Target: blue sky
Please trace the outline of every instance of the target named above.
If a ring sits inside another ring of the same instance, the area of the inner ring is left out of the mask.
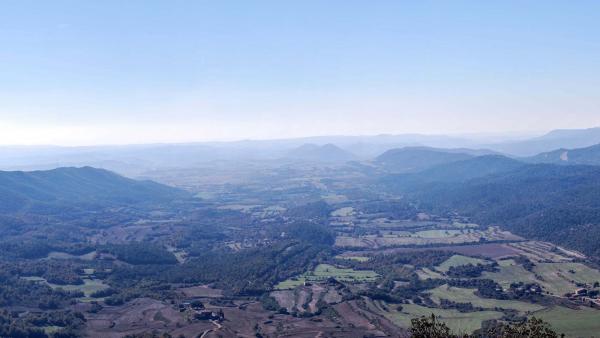
[[[138,143],[253,138],[274,138],[325,134],[446,133],[520,131],[600,126],[600,2],[592,1],[333,1],[44,1],[8,0],[0,3],[0,144],[54,143],[59,144]]]

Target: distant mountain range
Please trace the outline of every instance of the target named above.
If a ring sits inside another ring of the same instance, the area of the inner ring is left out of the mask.
[[[437,165],[468,159],[474,156],[465,153],[457,152],[451,152],[443,149],[439,149],[422,147],[407,147],[405,148],[395,149],[389,150],[376,158],[375,162],[386,170],[397,173],[405,173],[418,172]]]
[[[437,164],[467,159],[465,155],[476,156],[492,154],[502,154],[515,157],[532,157],[525,161],[548,162],[557,157],[553,153],[534,158],[536,154],[565,149],[589,147],[600,143],[600,128],[573,130],[556,130],[538,137],[516,140],[508,135],[491,138],[479,135],[461,136],[407,134],[363,136],[326,136],[273,140],[248,140],[232,142],[213,142],[178,144],[159,144],[75,147],[31,146],[12,146],[0,147],[0,170],[43,170],[69,166],[90,166],[107,169],[132,177],[139,177],[148,171],[159,169],[192,168],[213,161],[231,161],[299,159],[321,162],[342,162],[350,160],[370,161],[374,160],[398,172],[415,172]],[[583,161],[583,157],[575,161],[577,155],[569,150],[569,163],[596,163]],[[427,153],[428,151],[446,153],[442,154]],[[404,157],[408,162],[402,163]]]
[[[479,156],[497,154],[491,150],[481,149],[474,149],[460,148],[450,149],[423,147],[404,147],[406,148],[392,149],[387,151],[376,158],[374,162],[386,170],[395,173],[415,173],[443,164],[466,160]]]
[[[313,144],[305,144],[293,149],[286,154],[285,158],[298,160],[320,162],[345,162],[357,159],[355,155],[332,144],[319,145]]]
[[[533,156],[540,153],[552,151],[558,149],[567,149],[588,147],[600,143],[600,127],[595,128],[566,130],[555,130],[541,136],[521,141],[492,144],[485,147],[504,153],[516,156]]]
[[[89,208],[122,205],[151,202],[166,202],[178,198],[183,198],[189,196],[185,192],[150,181],[139,181],[123,177],[106,170],[87,167],[80,168],[60,168],[51,170],[26,172],[20,171],[0,171],[0,212],[7,213],[25,212],[34,213],[70,208],[77,206]]]

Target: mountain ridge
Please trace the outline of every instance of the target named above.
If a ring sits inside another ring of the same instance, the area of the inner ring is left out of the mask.
[[[559,129],[553,130],[541,136],[536,137],[520,141],[499,143],[487,146],[494,150],[512,155],[526,157],[563,148],[568,149],[588,147],[600,143],[600,127],[583,129]]]
[[[149,202],[163,202],[178,198],[186,197],[187,193],[175,188],[168,187],[151,181],[139,181],[123,177],[107,170],[90,167],[64,167],[48,170],[26,171],[0,171],[0,210],[7,212],[34,212],[42,206],[61,207],[78,205],[99,206]]]
[[[588,147],[571,149],[562,148],[547,152],[541,153],[525,159],[526,161],[536,163],[568,164],[572,165],[576,164],[581,165],[600,165],[600,144],[596,144]]]

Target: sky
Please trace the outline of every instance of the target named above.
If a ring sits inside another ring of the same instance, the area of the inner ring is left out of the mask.
[[[380,0],[200,1],[110,1],[45,1],[7,0],[0,2],[0,144],[49,144],[74,145],[283,138],[318,135],[354,135],[415,133],[442,134],[517,132],[600,126],[600,1],[388,1]]]

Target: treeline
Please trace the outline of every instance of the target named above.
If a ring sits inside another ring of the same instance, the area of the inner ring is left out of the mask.
[[[395,268],[399,266],[410,265],[417,268],[422,267],[433,267],[442,263],[455,254],[449,251],[435,250],[427,250],[429,251],[408,252],[372,255],[369,260],[363,262],[359,261],[349,261],[354,267],[364,269],[371,269],[383,272],[389,268]]]
[[[498,271],[498,263],[494,261],[494,262],[487,264],[470,264],[455,266],[451,266],[446,273],[447,276],[454,278],[476,278],[481,276],[484,271],[493,272]]]
[[[385,214],[389,217],[396,219],[412,219],[417,213],[417,211],[413,205],[404,200],[397,200],[393,201],[389,200],[382,200],[377,199],[373,200],[368,200],[364,202],[359,204],[358,209],[364,213],[375,214],[381,213]]]
[[[136,265],[153,264],[177,264],[177,260],[175,256],[161,245],[153,243],[141,242],[132,242],[124,244],[113,244],[107,245],[99,249],[100,252],[113,254],[118,259],[128,263]]]

